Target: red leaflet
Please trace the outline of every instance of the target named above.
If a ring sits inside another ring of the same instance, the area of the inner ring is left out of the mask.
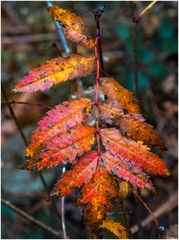
[[[99,155],[97,151],[91,151],[82,156],[81,160],[75,164],[71,170],[65,172],[63,176],[56,184],[54,188],[51,193],[51,196],[56,196],[61,197],[69,194],[78,187],[85,183],[91,178],[93,174],[96,169],[98,158]]]
[[[122,136],[120,132],[115,128],[110,128],[106,129],[103,129],[100,131],[102,138],[103,143],[106,149],[107,150],[113,154],[114,156],[118,155],[120,157],[124,158],[129,161],[133,162],[139,166],[145,169],[145,170],[154,174],[158,174],[162,175],[167,176],[169,175],[169,171],[167,168],[165,163],[156,155],[150,152],[147,147],[136,142],[131,139],[128,139]]]
[[[67,80],[71,80],[77,78],[88,75],[89,74],[94,70],[94,57],[86,57],[79,55],[72,54],[72,55],[66,58],[59,57],[59,58],[52,59],[43,63],[38,67],[40,68],[35,68],[29,72],[29,74],[22,79],[16,86],[14,89],[15,92],[34,92],[39,90],[43,91],[49,88],[53,85],[63,82]]]
[[[38,150],[41,145],[46,143],[46,141],[57,135],[61,134],[74,127],[86,121],[90,118],[91,114],[91,108],[93,104],[89,99],[86,99],[82,98],[78,100],[74,100],[70,102],[65,102],[56,106],[54,109],[47,112],[47,116],[43,117],[42,120],[39,121],[38,126],[33,133],[31,140],[31,142],[28,147],[27,150],[27,158],[30,154],[31,158],[37,150]]]
[[[146,174],[144,174],[140,168],[134,165],[127,160],[126,163],[122,162],[120,159],[120,157],[114,156],[108,152],[104,152],[106,153],[102,154],[102,159],[103,157],[105,167],[111,172],[116,175],[120,178],[125,180],[129,182],[134,185],[138,186],[140,188],[145,188],[151,191],[154,191],[154,189],[151,182]],[[127,164],[128,162],[128,166]]]
[[[111,210],[111,199],[114,198],[118,199],[118,190],[117,186],[118,186],[114,179],[112,178],[107,170],[100,167],[98,167],[98,169],[94,173],[91,179],[83,188],[78,198],[78,201],[80,205],[85,205],[84,210],[84,218],[87,222],[87,223],[92,230],[93,232],[97,232],[100,224],[101,224],[106,217],[106,213]]]
[[[61,163],[65,161],[73,161],[76,157],[77,156],[81,156],[85,151],[89,151],[91,149],[91,145],[93,144],[95,139],[94,138],[95,129],[89,125],[87,124],[83,126],[76,126],[76,128],[70,130],[60,135],[55,135],[52,139],[48,140],[45,144],[41,146],[40,150],[36,152],[34,156],[26,161],[25,165],[20,168],[23,169],[33,169],[37,168],[39,170],[45,167],[51,167],[56,166]]]

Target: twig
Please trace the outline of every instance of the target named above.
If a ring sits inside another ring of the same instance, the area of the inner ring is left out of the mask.
[[[19,104],[30,105],[34,106],[41,107],[48,109],[52,109],[54,107],[49,106],[39,103],[35,103],[25,102],[12,100],[10,101],[1,101],[2,104]]]
[[[3,37],[2,38],[1,44],[6,45],[17,45],[26,44],[42,42],[56,40],[58,39],[58,37],[57,33],[56,33],[50,32],[52,33],[45,33],[37,34],[22,36],[6,37],[5,36]]]
[[[143,15],[158,1],[156,0],[152,1],[146,8],[145,7],[143,11],[138,14],[138,15],[133,18],[134,22],[138,23]]]
[[[18,120],[12,107],[10,103],[7,103],[11,116],[14,120],[18,129],[19,132],[26,147],[28,144],[27,140],[22,130]],[[41,172],[37,171],[39,172],[37,172],[40,179],[47,193],[49,198],[50,198],[50,196],[47,184]],[[56,212],[59,219],[61,219],[59,212],[53,200],[51,200],[52,205],[55,210],[55,212]],[[9,102],[9,100],[5,90],[2,84],[1,86],[2,92],[6,101]]]
[[[70,48],[68,46],[67,41],[64,34],[61,24],[57,21],[54,20],[55,25],[58,33],[59,37],[64,49],[67,56],[69,56],[70,52]],[[52,7],[53,5],[51,1],[47,1],[47,5],[48,7]]]
[[[59,232],[46,225],[33,217],[19,208],[14,205],[9,201],[1,197],[1,200],[2,204],[6,205],[8,207],[32,223],[41,228],[47,232],[52,234],[57,237],[60,237],[61,236],[61,232]]]
[[[154,212],[155,216],[158,217],[165,214],[170,211],[176,207],[177,207],[178,201],[178,191],[176,191],[168,200],[157,209]],[[153,219],[150,214],[148,217],[141,221],[141,226],[144,227],[150,223]],[[132,227],[131,226],[131,231],[133,234],[137,232],[139,230],[139,226],[137,224]]]

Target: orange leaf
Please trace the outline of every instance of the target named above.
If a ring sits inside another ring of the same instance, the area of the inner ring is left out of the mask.
[[[100,104],[101,118],[106,122],[109,124],[119,126],[122,133],[124,135],[131,138],[136,141],[142,141],[142,142],[150,147],[157,147],[161,149],[166,149],[164,143],[157,132],[155,131],[151,125],[147,124],[141,114],[135,114],[131,113],[127,114],[124,114],[124,109],[121,104],[120,102],[115,99],[111,99],[113,100],[108,100]]]
[[[88,224],[90,228],[93,232],[97,232],[99,227],[99,226],[106,217],[106,213],[111,210],[111,200],[109,199],[116,198],[118,199],[118,190],[116,181],[111,177],[107,170],[104,169],[100,167],[98,167],[98,169],[94,173],[90,181],[83,187],[78,199],[79,204],[85,205],[84,212],[84,217]]]
[[[150,125],[145,122],[139,122],[137,121],[129,115],[126,115],[118,120],[117,121],[117,125],[120,126],[120,129],[122,133],[136,141],[142,141],[142,142],[150,147],[157,147],[161,149],[166,149],[165,145],[163,141],[159,135]]]
[[[102,91],[105,96],[107,96],[108,99],[114,99],[118,100],[121,104],[123,108],[125,108],[128,112],[133,113],[139,114],[140,113],[140,109],[136,99],[134,95],[122,86],[116,81],[112,78],[108,77],[104,77],[100,79],[100,80],[102,84]]]
[[[127,161],[131,160],[130,161],[135,164],[154,174],[167,175],[165,176],[169,175],[169,171],[167,168],[165,163],[156,155],[149,151],[147,147],[141,144],[137,143],[131,139],[128,139],[122,136],[120,132],[115,128],[109,128],[107,129],[103,129],[100,131],[102,138],[103,143],[106,149],[115,156],[118,156]]]
[[[109,124],[114,124],[112,123],[117,121],[115,120],[124,116],[123,108],[120,102],[115,99],[111,99],[113,100],[107,100],[103,102],[101,102],[99,106],[100,112],[101,113],[100,115],[103,120]]]
[[[67,131],[68,130],[69,132],[71,127],[72,128],[86,121],[90,118],[91,114],[91,108],[93,104],[89,99],[81,98],[81,99],[70,101],[72,102],[62,102],[64,103],[58,105],[53,109],[47,112],[47,116],[43,117],[38,123],[38,127],[34,130],[31,140],[31,142],[28,147],[27,152],[27,158],[28,156],[32,157],[42,144],[44,144],[50,139],[57,135],[61,134]]]
[[[82,156],[82,157],[79,162],[76,163],[71,170],[65,172],[61,179],[57,182],[54,188],[51,193],[51,196],[56,196],[61,197],[70,194],[75,188],[79,187],[83,184],[87,182],[91,178],[93,174],[96,169],[97,162],[98,158],[99,155],[97,151],[91,151]]]
[[[51,167],[56,166],[61,163],[65,161],[73,161],[76,157],[77,156],[81,156],[85,151],[89,151],[91,149],[91,145],[93,144],[95,139],[94,138],[95,129],[89,125],[87,124],[83,126],[78,126],[69,130],[64,133],[59,135],[55,135],[52,139],[49,140],[43,145],[41,147],[35,154],[32,158],[27,160],[24,166],[20,167],[22,169],[33,169],[37,168],[39,170],[45,167]]]
[[[119,223],[112,220],[104,220],[102,224],[101,223],[100,228],[105,228],[111,232],[115,235],[120,239],[127,239],[127,235],[125,227],[124,227]]]
[[[77,78],[88,75],[89,74],[93,71],[94,67],[94,57],[85,57],[81,55],[73,54],[69,57],[65,58],[60,57],[45,62],[41,64],[39,68],[35,68],[29,72],[29,74],[22,79],[15,87],[12,91],[19,92],[34,92],[39,90],[43,91],[49,88],[53,85],[63,82],[67,80],[71,80]]]
[[[51,17],[57,21],[61,22],[63,28],[67,38],[74,42],[80,43],[86,48],[90,48],[94,47],[94,40],[87,37],[84,33],[85,27],[83,22],[81,18],[70,11],[66,9],[63,9],[57,6],[52,6],[54,7],[49,7],[48,9],[51,14]]]

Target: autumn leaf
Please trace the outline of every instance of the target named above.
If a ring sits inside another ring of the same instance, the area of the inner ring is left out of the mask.
[[[51,6],[53,7],[49,7],[48,10],[50,12],[51,16],[54,20],[59,21],[62,25],[64,31],[67,38],[72,41],[77,43],[81,43],[83,47],[87,48],[91,48],[94,47],[94,40],[86,36],[84,32],[85,32],[85,27],[83,22],[81,18],[67,9],[63,9],[57,6]]]
[[[115,235],[120,239],[127,239],[127,235],[125,227],[124,227],[119,223],[112,220],[106,219],[108,220],[104,220],[102,224],[101,223],[100,228],[105,228],[111,232]]]
[[[98,167],[89,182],[88,181],[82,189],[80,194],[78,198],[78,203],[81,205],[85,205],[84,208],[84,218],[90,228],[93,232],[97,232],[104,219],[106,218],[106,213],[110,211],[111,207],[111,199],[118,199],[119,197],[118,186],[115,180],[112,178],[107,170],[101,167]]]
[[[115,99],[121,103],[122,107],[126,109],[128,113],[134,113],[138,114],[140,113],[140,109],[136,99],[134,95],[113,79],[114,78],[108,77],[102,77],[104,78],[100,78],[102,90],[103,94],[109,99],[111,100]]]
[[[120,129],[123,135],[125,135],[135,140],[136,141],[141,141],[145,144],[150,147],[157,147],[161,149],[166,149],[165,145],[163,141],[159,135],[153,128],[153,127],[145,122],[139,122],[134,119],[131,115],[126,115],[118,120],[117,119],[116,125],[121,127],[120,128]]]
[[[27,76],[26,76],[21,80],[19,82],[12,91],[19,92],[34,92],[39,90],[43,91],[49,88],[53,85],[63,82],[67,80],[73,80],[73,79],[88,75],[89,74],[94,70],[94,57],[85,57],[81,55],[73,54],[72,55],[66,58],[61,57],[50,60],[43,63],[37,68],[32,69]]]
[[[122,136],[120,132],[120,131],[115,128],[109,128],[107,129],[101,129],[100,134],[101,134],[103,143],[107,151],[108,151],[115,156],[121,157],[121,158],[131,162],[151,173],[154,174],[158,174],[162,175],[167,176],[169,175],[169,171],[167,168],[165,163],[156,155],[149,151],[149,150],[146,146],[132,140]]]
[[[65,172],[62,177],[56,184],[54,188],[51,193],[52,198],[53,197],[55,196],[61,197],[69,194],[77,188],[81,186],[83,184],[89,181],[96,169],[98,159],[99,155],[97,151],[90,151],[82,156],[82,158],[75,164],[74,164],[72,169]]]
[[[26,160],[26,161],[25,165],[20,168],[23,169],[33,169],[37,168],[39,170],[45,167],[51,167],[56,166],[61,163],[64,162],[72,162],[77,156],[81,156],[85,151],[89,151],[91,149],[91,145],[93,144],[95,139],[94,138],[95,129],[86,123],[83,127],[79,125],[66,132],[62,134],[56,135],[51,139],[41,146],[40,148],[35,154],[32,158]]]
[[[113,100],[107,100],[103,102],[100,103],[101,118],[106,122],[111,125],[114,125],[119,127],[123,135],[124,135],[131,138],[136,141],[141,141],[145,144],[150,147],[157,147],[161,149],[166,149],[165,145],[163,141],[159,135],[153,128],[151,125],[147,124],[141,114],[137,114],[129,113],[125,114],[124,108],[122,106],[120,102],[115,99],[111,99]]]
[[[28,147],[27,150],[26,155],[32,157],[35,153],[40,147],[41,145],[46,143],[46,141],[50,139],[56,135],[58,135],[68,131],[69,132],[71,127],[72,128],[86,121],[90,118],[91,114],[91,108],[93,104],[90,100],[85,98],[81,98],[81,99],[74,100],[69,102],[62,102],[64,103],[58,105],[53,109],[47,112],[47,116],[43,117],[38,123],[38,127],[34,130],[31,140],[31,142]]]
[[[115,99],[111,100],[108,100],[101,102],[99,106],[100,112],[100,116],[106,123],[111,124],[116,123],[116,119],[119,119],[124,116],[124,110],[121,103]]]
[[[138,167],[131,163],[130,160],[121,160],[121,157],[117,157],[108,152],[106,152],[102,154],[102,156],[104,163],[105,167],[109,170],[108,171],[114,174],[121,179],[123,179],[136,186],[140,188],[145,188],[151,191],[155,191],[154,190],[153,186],[147,175],[143,173],[143,171]]]

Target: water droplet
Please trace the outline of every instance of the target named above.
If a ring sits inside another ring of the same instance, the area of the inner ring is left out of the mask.
[[[162,225],[160,225],[159,228],[160,231],[163,232],[165,231],[165,227]]]

